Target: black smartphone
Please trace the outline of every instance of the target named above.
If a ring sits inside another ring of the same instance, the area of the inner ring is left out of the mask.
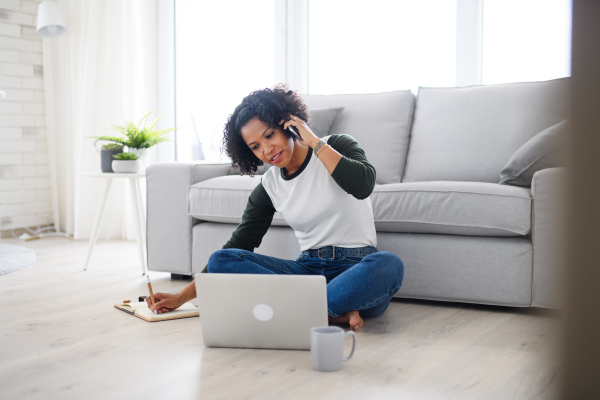
[[[287,129],[287,130],[291,135],[291,136],[296,138],[297,140],[301,141],[303,140],[299,134],[294,126],[289,126]]]

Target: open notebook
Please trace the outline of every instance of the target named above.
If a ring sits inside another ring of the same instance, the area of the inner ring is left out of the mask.
[[[160,321],[199,316],[198,307],[190,303],[185,303],[175,310],[169,311],[170,312],[155,315],[148,307],[146,302],[135,302],[131,303],[124,303],[113,306],[121,310],[150,322]]]

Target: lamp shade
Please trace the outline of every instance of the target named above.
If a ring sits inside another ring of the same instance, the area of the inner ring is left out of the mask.
[[[61,17],[57,4],[51,1],[46,1],[39,4],[38,9],[37,28],[36,26],[37,35],[44,38],[52,38],[61,36],[66,33],[67,30]]]

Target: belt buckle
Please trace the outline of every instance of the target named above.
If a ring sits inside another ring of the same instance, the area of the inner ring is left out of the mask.
[[[333,257],[329,258],[321,257],[321,250],[322,248],[317,249],[318,251],[318,257],[320,258],[331,259],[335,259],[336,252],[335,251],[335,246],[331,246],[333,249]]]

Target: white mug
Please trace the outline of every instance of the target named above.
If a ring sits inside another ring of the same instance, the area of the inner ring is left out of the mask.
[[[334,326],[325,326],[321,327],[312,327],[310,334],[311,354],[313,366],[316,370],[323,371],[335,371],[341,369],[341,363],[348,361],[352,358],[356,345],[356,337],[353,331],[344,332],[342,328]],[[347,358],[343,358],[344,341],[347,336],[352,336],[353,342],[351,353]]]

